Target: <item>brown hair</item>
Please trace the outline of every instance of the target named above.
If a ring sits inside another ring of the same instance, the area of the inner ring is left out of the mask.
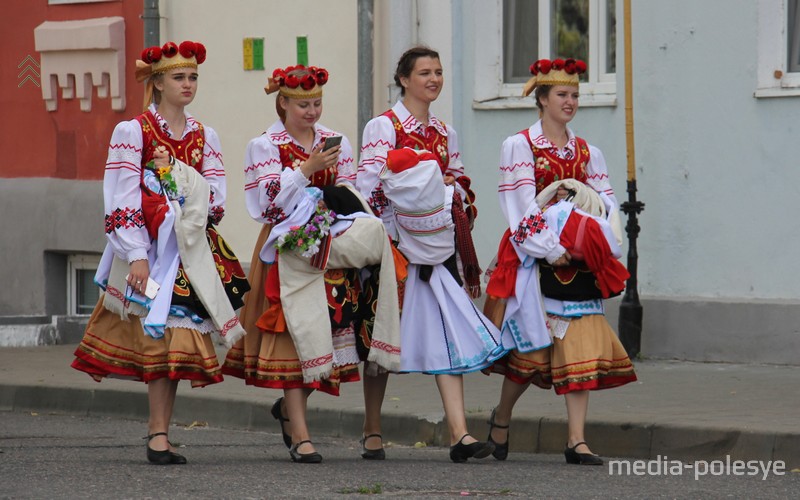
[[[159,105],[161,100],[161,91],[155,86],[155,82],[162,83],[164,79],[164,72],[160,72],[149,76],[153,83],[153,97],[152,101],[157,105]]]
[[[438,52],[428,47],[422,46],[417,46],[411,48],[404,52],[398,61],[394,77],[395,84],[400,88],[402,97],[405,93],[405,89],[401,83],[401,77],[409,77],[415,65],[417,59],[424,57],[429,57],[435,59],[440,59]]]
[[[551,89],[552,89],[553,85],[541,85],[534,88],[534,93],[536,105],[539,109],[541,114],[543,111],[543,107],[540,101],[540,98],[548,96]]]

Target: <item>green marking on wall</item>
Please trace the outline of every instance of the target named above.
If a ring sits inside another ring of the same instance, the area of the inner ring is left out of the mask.
[[[299,65],[308,66],[308,45],[307,36],[297,36],[297,64]]]

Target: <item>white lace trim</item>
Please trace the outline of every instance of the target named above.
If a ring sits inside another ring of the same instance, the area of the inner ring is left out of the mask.
[[[182,328],[196,330],[202,334],[219,333],[211,320],[207,319],[200,323],[193,322],[189,317],[180,318],[175,316],[169,316],[166,323],[166,328]]]
[[[334,355],[333,365],[340,366],[352,364],[358,364],[360,361],[356,347],[356,338],[354,329],[351,326],[346,328],[336,329],[332,332],[333,341]]]

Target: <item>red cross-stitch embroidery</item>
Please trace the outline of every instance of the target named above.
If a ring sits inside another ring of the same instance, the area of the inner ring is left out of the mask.
[[[280,191],[281,187],[280,180],[272,180],[266,187],[266,193],[268,198],[272,201],[277,197]]]
[[[266,209],[261,215],[265,219],[267,223],[274,224],[279,222],[285,219],[286,215],[280,207],[272,206]]]
[[[214,206],[210,208],[210,212],[209,216],[212,223],[216,225],[220,223],[224,215],[224,208],[220,206]]]
[[[513,235],[513,241],[518,244],[522,244],[531,232],[537,234],[548,227],[542,216],[541,213],[537,213],[527,216],[521,220],[517,229]]]
[[[112,213],[105,216],[105,232],[108,234],[120,228],[126,228],[145,227],[144,218],[141,209],[126,208],[116,208]]]
[[[373,208],[374,212],[378,215],[382,214],[384,209],[389,206],[389,202],[384,193],[382,186],[379,185],[372,193],[372,197],[368,201],[369,205]]]

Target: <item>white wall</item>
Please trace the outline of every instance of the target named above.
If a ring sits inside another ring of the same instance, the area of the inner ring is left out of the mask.
[[[637,150],[641,196],[648,203],[643,222],[641,285],[650,295],[774,299],[800,299],[799,275],[791,262],[800,247],[800,228],[792,215],[800,190],[800,170],[791,146],[797,142],[800,101],[797,97],[758,99],[753,96],[757,86],[757,4],[748,0],[701,2],[685,0],[668,4],[654,1],[634,4],[633,24]],[[724,23],[719,13],[724,9]]]
[[[249,262],[259,227],[248,215],[244,205],[243,184],[244,151],[250,139],[259,135],[277,119],[274,107],[274,95],[267,96],[262,90],[274,68],[296,64],[296,36],[308,36],[309,64],[326,68],[330,74],[329,83],[324,86],[324,110],[321,123],[345,134],[357,149],[359,133],[357,129],[357,0],[338,0],[334,2],[307,0],[278,1],[274,0],[161,0],[160,5],[162,18],[161,41],[195,39],[207,45],[208,56],[206,62],[200,66],[200,84],[197,98],[189,109],[200,121],[216,130],[221,137],[228,184],[226,216],[221,225],[221,232],[243,262]],[[245,71],[243,67],[242,40],[247,37],[264,38],[264,71]]]
[[[800,249],[800,232],[792,214],[792,203],[800,193],[800,170],[791,146],[797,141],[800,97],[754,98],[757,82],[757,3],[746,0],[699,2],[688,0],[668,2],[650,1],[633,2],[633,78],[638,197],[647,204],[640,218],[639,261],[640,292],[648,296],[756,299],[800,299],[799,275],[788,259]],[[478,0],[464,4],[464,64],[460,81],[465,85],[462,130],[465,161],[479,185],[479,252],[483,263],[494,250],[501,220],[493,189],[497,181],[496,169],[501,141],[536,120],[535,110],[475,111],[469,101],[475,44],[482,43],[470,36],[470,26],[477,22],[472,8]],[[618,106],[582,109],[571,125],[575,132],[600,148],[608,161],[612,185],[620,201],[627,199],[623,59],[618,62]],[[622,2],[618,2],[618,30],[622,30]],[[619,31],[617,53],[623,55],[623,38]]]
[[[408,49],[416,45],[427,46],[439,52],[443,69],[445,85],[437,100],[432,107],[433,114],[446,122],[453,124],[453,84],[454,72],[452,26],[452,5],[446,1],[404,0],[375,0],[375,50],[374,97],[374,114],[380,114],[393,105],[399,97],[399,90],[394,83],[394,74],[399,57]]]

